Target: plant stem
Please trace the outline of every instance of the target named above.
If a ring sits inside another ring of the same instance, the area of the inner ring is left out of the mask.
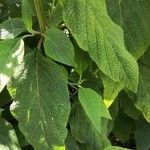
[[[46,22],[45,15],[43,13],[41,0],[34,0],[34,4],[36,11],[37,16],[40,28],[40,30],[43,34],[46,30]]]

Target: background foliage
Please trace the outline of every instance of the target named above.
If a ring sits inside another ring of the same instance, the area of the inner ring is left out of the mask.
[[[136,150],[150,150],[150,47],[150,0],[75,0],[1,0],[0,3],[0,149],[5,150],[65,150],[125,150],[129,149]]]

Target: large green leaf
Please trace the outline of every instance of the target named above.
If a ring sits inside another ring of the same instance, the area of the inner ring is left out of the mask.
[[[135,58],[139,58],[144,52],[147,48],[150,42],[150,20],[149,22],[150,14],[150,1],[148,0],[106,0],[107,2],[107,4],[108,12],[111,18],[119,25],[123,28],[125,37],[125,43],[127,48]]]
[[[138,83],[138,66],[135,60],[132,56],[126,49],[124,43],[123,33],[122,29],[111,20],[107,14],[106,5],[104,0],[77,0],[75,1],[65,0],[63,14],[65,23],[70,30],[80,47],[84,50],[88,51],[91,57],[102,71],[105,74],[115,81],[121,82],[132,91],[136,92]]]
[[[21,18],[13,18],[9,19],[5,21],[1,24],[0,25],[0,39],[10,39],[14,38],[24,31],[26,31],[25,27]]]
[[[93,90],[89,88],[85,88],[81,87],[79,89],[79,100],[87,116],[96,130],[101,133],[102,132],[101,129],[101,118],[104,117],[110,119],[111,119],[110,115],[100,95],[98,94]]]
[[[10,39],[12,40],[8,40],[0,41],[0,92],[2,91],[5,86],[9,81],[10,79],[17,70],[18,67],[21,63],[23,59],[24,53],[24,43],[22,39]]]
[[[13,130],[11,126],[8,122],[1,118],[0,119],[0,149],[3,150],[20,150],[20,148],[17,137],[14,130]]]
[[[90,118],[88,117],[80,103],[76,100],[74,106],[73,104],[73,109],[71,114],[70,121],[71,132],[74,138],[80,143],[84,144],[84,150],[99,150],[103,149],[108,146],[110,146],[110,144],[108,140],[107,139],[106,135],[103,135],[99,133],[95,127],[91,122],[92,121],[88,119]],[[101,130],[103,130],[103,126],[101,126]]]
[[[31,53],[26,56],[24,64],[20,68],[20,74],[16,75],[14,79],[12,79],[9,88],[10,92],[14,98],[14,101],[11,106],[11,110],[12,114],[16,117],[19,122],[19,126],[26,138],[34,147],[37,150],[51,150],[54,145],[63,145],[67,133],[66,126],[68,119],[70,111],[70,107],[69,94],[67,86],[67,79],[64,77],[62,69],[56,64],[52,61],[50,61],[42,56],[39,51],[35,53]]]
[[[149,150],[150,148],[150,124],[143,119],[141,119],[137,124],[135,132],[135,136],[136,146],[137,150]]]
[[[72,66],[74,65],[74,50],[71,42],[67,36],[63,33],[64,32],[54,28],[51,28],[47,30],[45,36],[45,42],[44,44],[46,55],[59,62],[67,65]]]
[[[140,77],[139,86],[137,94],[137,101],[135,102],[135,106],[142,112],[145,118],[149,123],[150,121],[150,67],[142,64],[140,64]]]

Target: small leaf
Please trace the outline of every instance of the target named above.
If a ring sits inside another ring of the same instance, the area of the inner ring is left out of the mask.
[[[25,136],[27,140],[31,143],[36,150],[51,150],[55,146],[63,146],[67,133],[66,127],[70,111],[70,107],[69,94],[67,86],[67,79],[65,78],[61,68],[55,63],[45,58],[40,54],[39,49],[38,52],[33,53],[33,52],[26,55],[24,63],[20,66],[20,70],[18,74],[11,80],[11,84],[9,86],[9,90],[13,97],[14,101],[10,107],[12,114],[16,117],[19,122],[19,127],[22,132]]]
[[[73,106],[73,108],[70,119],[70,124],[72,136],[80,143],[84,143],[83,146],[84,148],[82,149],[91,150],[99,150],[103,149],[108,146],[110,146],[110,142],[107,139],[107,135],[103,135],[99,133],[89,118],[81,105],[78,100],[76,100]],[[103,126],[101,126],[101,130],[103,131]]]
[[[91,89],[87,88],[84,88],[80,87],[79,90],[79,100],[86,114],[93,125],[97,131],[101,133],[101,127],[100,129],[101,122],[101,118],[104,117],[110,119],[111,119],[109,112],[105,106],[102,100],[101,96]]]
[[[12,128],[10,124],[6,121],[4,119],[0,118],[0,149],[3,150],[19,150],[21,149],[19,145],[17,137],[14,130]]]
[[[13,18],[9,19],[5,21],[1,24],[0,25],[0,39],[11,39],[16,37],[23,32],[26,31],[25,27],[21,18]]]
[[[5,86],[6,86],[10,79],[17,71],[18,66],[22,63],[24,54],[24,43],[22,39],[10,39],[12,40],[8,40],[0,41],[0,92],[2,91]]]
[[[45,51],[46,55],[59,62],[70,66],[74,66],[74,49],[71,42],[67,36],[63,33],[64,32],[54,28],[51,28],[47,30],[45,36],[45,44],[44,42]]]

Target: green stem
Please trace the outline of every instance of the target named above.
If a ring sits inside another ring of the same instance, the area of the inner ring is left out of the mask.
[[[45,15],[43,13],[41,0],[34,0],[34,5],[35,7],[38,20],[41,32],[44,33],[46,30],[46,22]]]

